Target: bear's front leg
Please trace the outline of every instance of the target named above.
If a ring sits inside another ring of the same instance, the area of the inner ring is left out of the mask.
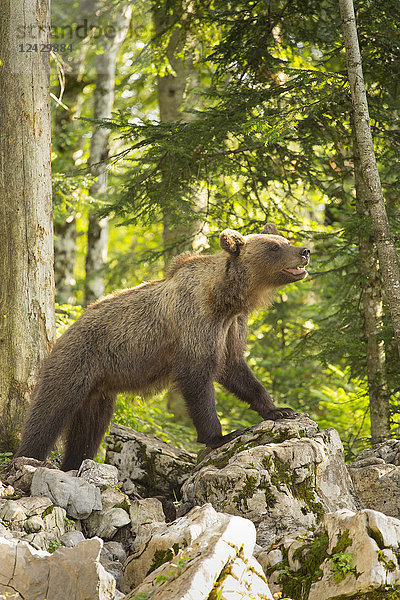
[[[284,418],[294,418],[295,413],[290,407],[276,407],[270,395],[263,385],[257,379],[245,361],[242,359],[237,361],[227,361],[222,373],[218,378],[218,382],[222,384],[226,389],[234,394],[241,400],[248,403],[252,409],[256,411],[264,420],[278,420]]]

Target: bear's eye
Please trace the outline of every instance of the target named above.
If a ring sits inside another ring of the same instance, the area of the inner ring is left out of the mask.
[[[280,246],[276,244],[277,245],[275,245],[271,247],[270,248],[271,251],[276,251],[280,250]]]

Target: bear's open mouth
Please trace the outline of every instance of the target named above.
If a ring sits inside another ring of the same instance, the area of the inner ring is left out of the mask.
[[[307,272],[304,266],[300,266],[293,268],[289,268],[283,269],[287,272],[293,275],[297,276],[307,274]]]

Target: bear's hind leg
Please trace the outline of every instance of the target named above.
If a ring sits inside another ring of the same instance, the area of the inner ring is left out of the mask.
[[[92,392],[88,399],[87,403],[73,415],[67,429],[66,443],[64,457],[61,468],[65,471],[73,469],[78,469],[84,459],[93,459],[100,445],[103,436],[112,418],[115,407],[116,395],[114,394],[102,392]]]
[[[68,423],[70,416],[86,402],[88,391],[88,378],[76,377],[66,384],[66,377],[57,376],[58,365],[49,364],[51,368],[45,368],[35,389],[30,408],[23,430],[20,444],[15,457],[24,456],[44,461],[59,436]]]

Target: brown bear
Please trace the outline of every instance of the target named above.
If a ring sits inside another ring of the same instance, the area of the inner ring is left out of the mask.
[[[261,234],[242,236],[239,232],[228,229],[219,234],[222,252],[212,255],[180,255],[173,261],[165,279],[142,284],[134,288],[119,291],[91,305],[59,339],[44,362],[33,396],[30,412],[25,425],[17,455],[44,460],[61,432],[66,429],[66,446],[62,468],[66,470],[78,468],[84,458],[93,458],[112,417],[117,392],[128,391],[144,395],[175,385],[181,391],[197,432],[197,440],[214,449],[231,439],[234,434],[223,435],[216,411],[213,382],[217,381],[256,411],[264,419],[278,419],[293,416],[291,408],[277,408],[266,390],[247,365],[244,358],[248,314],[254,309],[270,302],[275,288],[306,278],[310,252],[308,248],[293,246],[279,234],[274,225],[267,224]]]

